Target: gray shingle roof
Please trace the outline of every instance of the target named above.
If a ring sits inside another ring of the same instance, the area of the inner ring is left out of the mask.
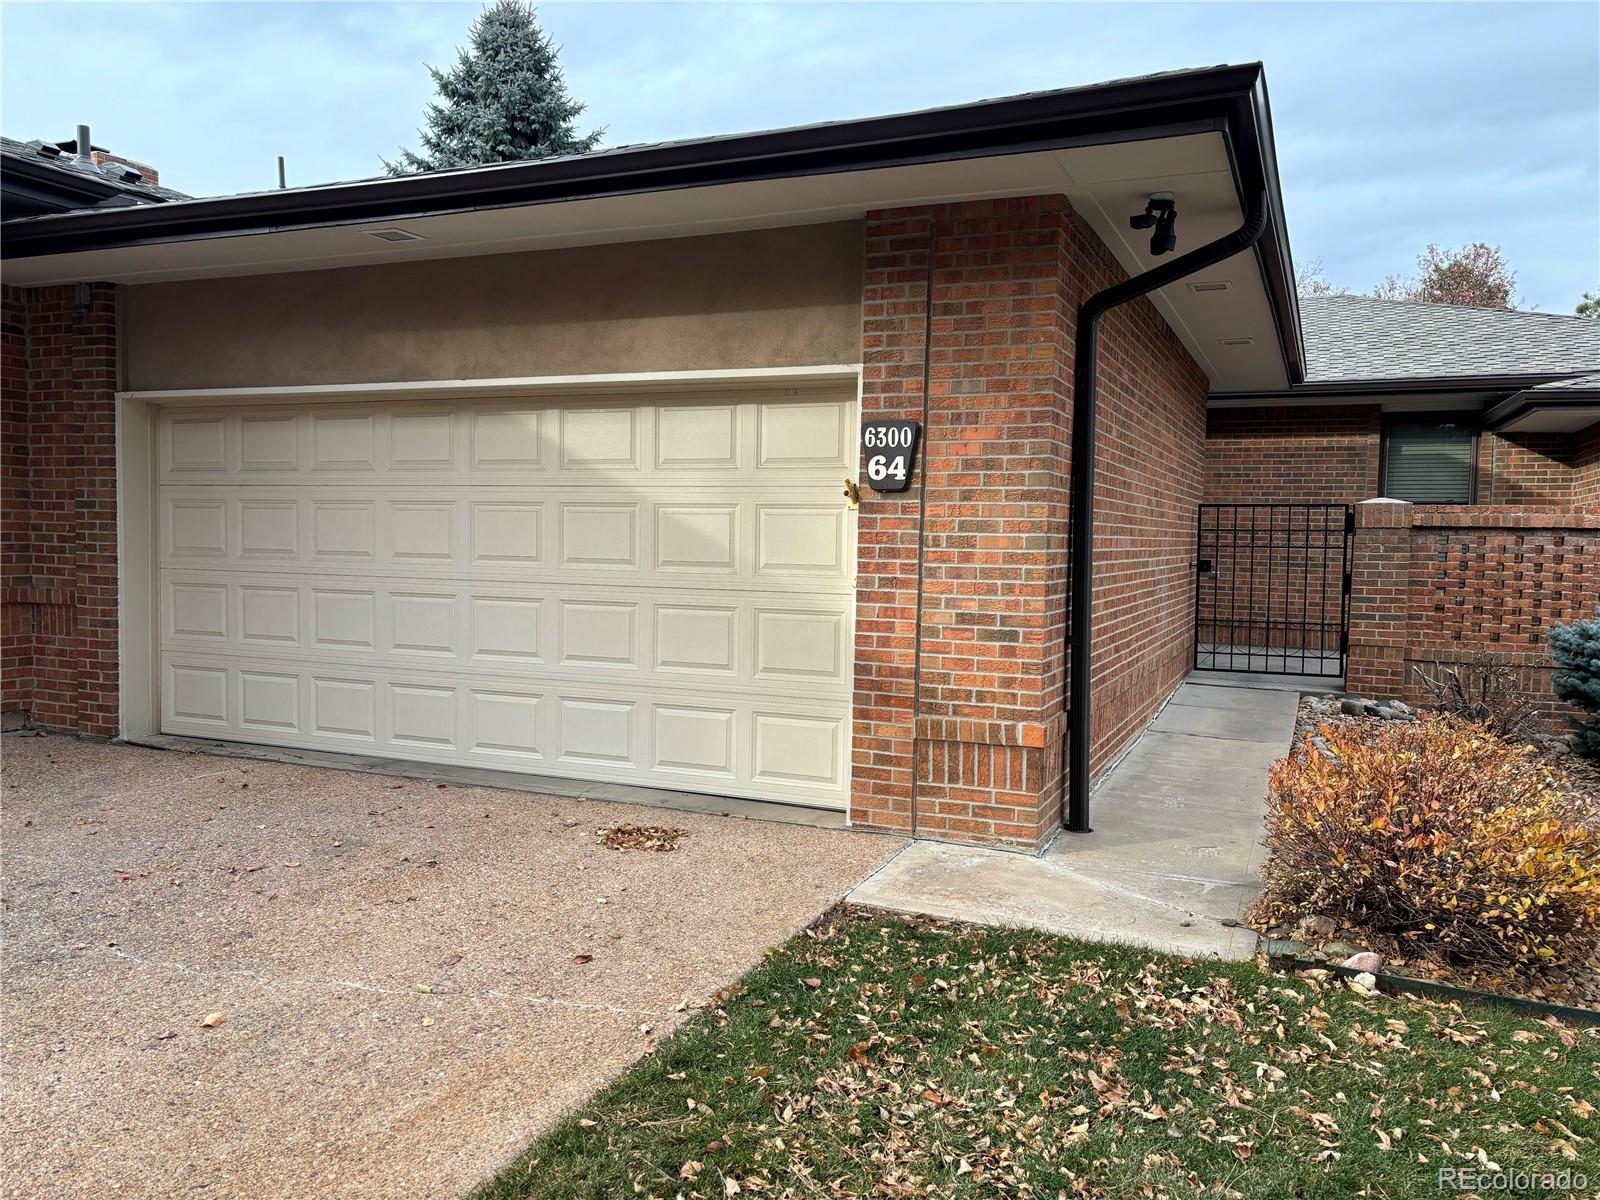
[[[1592,373],[1600,369],[1600,321],[1575,316],[1393,301],[1359,296],[1302,297],[1299,301],[1307,360],[1307,383],[1460,376],[1465,377]]]
[[[70,154],[52,156],[41,153],[37,143],[27,143],[0,134],[0,162],[7,158],[29,160],[67,173],[76,173],[83,169],[74,165],[74,156]],[[163,202],[191,199],[188,195],[171,188],[139,182],[135,183],[102,174],[97,176],[102,182],[127,195],[130,199],[146,202]]]
[[[1592,374],[1584,376],[1541,384],[1527,391],[1536,394],[1556,397],[1581,392],[1600,392],[1600,374]]]

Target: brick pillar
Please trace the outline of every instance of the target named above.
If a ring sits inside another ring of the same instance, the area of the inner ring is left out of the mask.
[[[116,734],[118,717],[118,638],[116,512],[115,391],[117,385],[116,292],[110,284],[93,284],[82,305],[76,286],[5,290],[5,517],[3,526],[5,711],[44,727],[103,736]]]
[[[1346,687],[1353,693],[1373,697],[1400,697],[1405,689],[1412,505],[1402,501],[1374,499],[1357,504],[1352,556],[1352,582],[1349,609],[1349,650]]]
[[[868,215],[863,336],[863,417],[927,417],[918,471],[908,492],[880,497],[863,486],[859,525],[852,818],[859,827],[911,831],[926,836],[1037,848],[1057,824],[1060,780],[1062,607],[1064,602],[1067,331],[1063,231],[1065,200],[1058,197],[989,201]],[[932,296],[928,287],[930,238],[933,257]]]

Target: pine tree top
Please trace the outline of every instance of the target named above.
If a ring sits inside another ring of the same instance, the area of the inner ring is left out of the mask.
[[[456,64],[447,71],[428,66],[439,100],[428,105],[425,127],[419,130],[421,152],[403,149],[397,161],[383,163],[391,175],[586,152],[596,146],[605,130],[577,134],[573,124],[587,107],[569,95],[559,61],[559,49],[537,23],[535,11],[525,0],[499,0],[476,16],[469,33],[469,47],[459,50]]]

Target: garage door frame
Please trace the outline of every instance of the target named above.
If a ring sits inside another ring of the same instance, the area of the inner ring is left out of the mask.
[[[855,402],[851,428],[858,424],[862,370],[859,363],[808,367],[605,374],[292,387],[175,390],[117,393],[119,660],[119,730],[125,740],[158,735],[161,722],[160,674],[157,429],[160,410],[167,408],[443,399],[466,402],[508,396],[535,396],[552,404],[568,398],[667,395],[677,392],[766,392],[776,395],[810,393],[827,384],[847,384]],[[846,788],[852,755],[845,747]]]

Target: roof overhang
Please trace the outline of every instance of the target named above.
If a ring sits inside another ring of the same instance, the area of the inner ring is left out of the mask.
[[[1241,197],[1265,191],[1272,209],[1267,232],[1254,248],[1153,299],[1219,390],[1283,389],[1303,378],[1303,353],[1262,68],[1252,65],[1190,71],[901,115],[468,169],[17,220],[4,225],[7,282],[28,285],[94,280],[130,283],[340,267],[701,234],[856,218],[868,211],[905,205],[1031,194],[1065,194],[1131,274],[1154,264],[1143,239],[1126,225],[1152,191],[1174,191],[1178,196],[1180,248],[1198,245],[1233,229],[1243,216]],[[421,240],[387,244],[370,236],[374,229],[399,225]],[[1211,291],[1194,290],[1193,283],[1227,284]]]
[[[1600,387],[1575,387],[1533,388],[1520,391],[1488,409],[1484,418],[1485,427],[1500,433],[1578,432],[1600,422]]]

